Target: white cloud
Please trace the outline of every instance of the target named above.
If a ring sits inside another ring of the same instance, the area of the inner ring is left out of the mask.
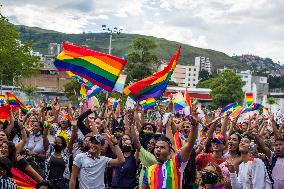
[[[284,63],[284,56],[282,52],[284,48],[284,0],[275,0],[271,1],[267,0],[225,0],[153,0],[124,0],[122,1],[110,0],[99,1],[95,0],[51,0],[47,1],[39,0],[4,0],[3,4],[4,14],[10,17],[14,23],[40,27],[70,33],[80,33],[83,31],[101,31],[100,25],[105,24],[112,26],[120,26],[124,28],[124,32],[145,34],[185,43],[195,46],[219,50],[229,54],[235,54],[250,53],[266,57],[271,57],[276,61],[280,61]]]

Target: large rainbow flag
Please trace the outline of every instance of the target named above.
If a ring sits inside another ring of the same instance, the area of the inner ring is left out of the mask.
[[[134,83],[124,89],[124,93],[129,96],[134,100],[137,102],[150,98],[153,98],[158,99],[164,92],[167,86],[178,61],[180,53],[180,47],[179,47],[176,53],[171,59],[169,63],[165,69],[154,74],[153,75],[141,80]]]
[[[54,64],[59,71],[69,71],[101,87],[107,91],[111,92],[119,76],[127,61],[124,59],[100,52],[95,51],[85,48],[66,43],[64,43],[63,47],[64,49],[57,57]]]
[[[20,108],[25,115],[29,110],[28,107],[25,106],[14,94],[7,92],[7,101],[9,102],[10,106],[18,108]]]

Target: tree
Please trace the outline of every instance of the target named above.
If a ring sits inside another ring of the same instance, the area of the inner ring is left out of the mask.
[[[269,109],[270,107],[270,112],[271,110],[271,105],[275,104],[276,102],[276,101],[273,97],[269,97],[267,100],[267,102],[270,106]]]
[[[237,102],[240,104],[242,104],[244,96],[244,92],[242,90],[243,85],[244,87],[244,83],[239,76],[238,76],[233,72],[229,70],[225,70],[220,74],[215,77],[205,81],[199,82],[196,87],[206,88],[210,88],[211,90],[210,95],[212,99],[212,106],[215,108],[221,107],[227,105],[228,103]]]
[[[69,82],[64,85],[65,92],[64,90],[65,95],[67,98],[67,99],[71,101],[75,104],[78,102],[77,99],[76,94],[75,96],[75,91],[78,92],[80,91],[80,88],[81,86],[78,80],[74,78],[72,78]]]
[[[8,19],[2,15],[0,10],[0,56],[0,80],[2,80],[4,84],[9,85],[13,85],[13,81],[18,81],[19,78],[23,77],[27,77],[38,72],[41,66],[39,62],[39,58],[30,55],[30,50],[31,52],[32,47],[31,43],[22,44],[19,39],[20,39],[19,33],[16,27],[8,22]]]
[[[30,104],[31,97],[35,92],[36,94],[37,89],[38,88],[34,86],[29,84],[30,85],[21,85],[21,89],[27,96],[28,94],[29,100],[29,106],[31,103]]]
[[[157,63],[157,56],[151,53],[151,52],[155,47],[156,49],[156,44],[152,40],[145,38],[138,38],[134,40],[133,45],[133,49],[134,51],[129,54],[128,53],[127,60],[128,58],[128,63],[126,64],[125,71],[128,77],[127,78],[127,83],[135,81],[140,80],[148,76],[152,75],[155,70],[152,68],[154,68],[154,64]]]
[[[211,76],[209,72],[206,70],[203,70],[199,71],[199,80],[202,81],[208,80]]]

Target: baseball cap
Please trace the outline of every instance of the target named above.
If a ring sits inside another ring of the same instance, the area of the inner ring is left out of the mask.
[[[225,145],[226,141],[225,143],[225,138],[222,134],[219,134],[215,135],[216,136],[212,139],[212,143],[217,143]]]

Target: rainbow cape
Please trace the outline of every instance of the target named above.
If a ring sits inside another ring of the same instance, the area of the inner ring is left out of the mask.
[[[141,80],[136,82],[125,88],[123,92],[137,102],[150,98],[153,98],[158,99],[164,92],[167,86],[178,61],[180,53],[180,47],[179,47],[176,53],[171,59],[169,63],[165,69],[154,74],[153,75]]]
[[[107,91],[111,92],[120,74],[126,63],[126,59],[119,58],[111,55],[81,47],[66,43],[64,43],[63,47],[64,49],[57,57],[54,64],[59,71],[70,71],[75,74],[99,86]]]
[[[246,97],[247,105],[250,106],[253,102],[253,93],[246,93]]]
[[[23,113],[26,114],[29,110],[29,108],[24,105],[14,94],[7,92],[7,101],[9,102],[10,106],[18,108],[20,108]]]
[[[156,100],[153,98],[150,98],[143,100],[139,102],[139,103],[144,110],[153,109],[155,108],[156,104]]]

